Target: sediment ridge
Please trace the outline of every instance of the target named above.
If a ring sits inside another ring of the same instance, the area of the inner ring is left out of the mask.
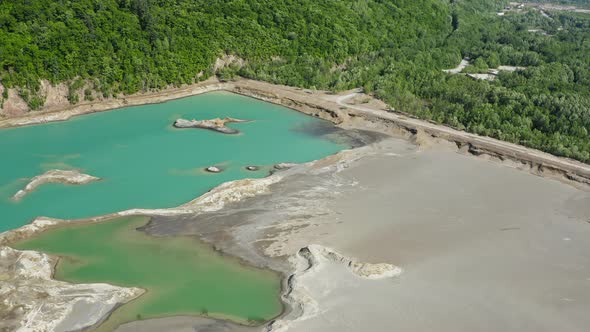
[[[22,189],[17,192],[12,198],[12,199],[16,201],[20,200],[43,184],[52,183],[56,183],[76,185],[81,185],[101,180],[100,178],[85,174],[77,170],[59,170],[57,169],[48,171],[40,175],[33,177],[29,183]]]
[[[28,238],[32,236],[62,223],[69,222],[99,222],[118,217],[125,216],[141,215],[150,216],[175,216],[189,214],[195,214],[220,210],[227,204],[235,202],[267,192],[272,184],[279,182],[285,176],[280,171],[267,177],[258,179],[244,179],[231,181],[223,183],[191,201],[174,208],[150,209],[131,209],[96,217],[73,220],[65,220],[41,216],[36,218],[30,223],[19,228],[0,233],[0,246],[4,246],[17,241]]]
[[[351,273],[358,277],[368,279],[376,279],[393,278],[398,276],[402,273],[402,269],[394,265],[385,263],[371,263],[361,262],[353,258],[347,257],[339,253],[335,250],[321,245],[313,244],[300,249],[298,253],[290,257],[291,264],[294,268],[294,272],[287,278],[287,289],[282,299],[294,309],[289,314],[268,324],[267,332],[284,332],[292,325],[316,316],[320,313],[320,309],[312,294],[298,281],[305,275],[312,274],[326,264],[332,263],[344,265]]]

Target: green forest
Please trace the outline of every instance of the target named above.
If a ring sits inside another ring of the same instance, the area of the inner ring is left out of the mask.
[[[540,149],[590,163],[590,15],[560,11],[549,12],[549,18],[537,10],[509,11],[500,16],[508,1],[474,0],[176,0],[2,0],[0,4],[0,79],[3,86],[16,88],[32,109],[40,108],[44,101],[39,92],[41,78],[54,83],[67,82],[73,92],[91,81],[93,90],[105,96],[157,90],[172,85],[190,84],[217,74],[225,80],[238,76],[313,89],[340,90],[359,87],[385,101],[394,109],[461,129]],[[455,67],[465,56],[472,62],[465,72],[484,73],[501,65],[527,67],[515,72],[501,71],[493,81],[476,80],[465,75],[448,75],[442,70]],[[228,67],[215,74],[213,67],[214,60],[228,53],[246,60],[244,67]],[[73,104],[91,96],[72,93],[70,100]]]

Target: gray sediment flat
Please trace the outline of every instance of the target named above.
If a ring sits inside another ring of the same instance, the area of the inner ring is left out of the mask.
[[[362,157],[339,163],[331,169],[319,166],[290,170],[293,174],[271,187],[271,193],[233,204],[218,212],[197,216],[154,218],[145,230],[152,234],[198,234],[222,250],[253,263],[290,273],[291,265],[285,260],[309,244],[320,244],[361,261],[391,263],[405,270],[398,278],[368,281],[353,275],[340,264],[324,264],[298,279],[299,285],[304,287],[320,310],[307,312],[304,320],[297,318],[301,313],[287,314],[282,320],[289,331],[518,331],[586,331],[590,321],[587,311],[590,305],[590,192],[550,179],[537,176],[498,163],[463,155],[444,145],[436,144],[423,150],[401,140],[389,139],[352,151]]]

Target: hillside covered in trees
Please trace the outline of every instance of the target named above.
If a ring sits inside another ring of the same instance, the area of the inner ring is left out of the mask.
[[[184,0],[174,1],[152,0],[11,0],[0,3],[0,53],[3,85],[33,87],[39,78],[46,78],[53,82],[83,78],[97,78],[98,87],[106,93],[122,92],[131,93],[142,90],[161,88],[169,84],[192,83],[199,72],[208,70],[215,59],[226,52],[246,59],[265,62],[277,57],[291,61],[297,59],[298,63],[320,60],[329,63],[343,63],[349,56],[377,51],[389,44],[414,46],[414,40],[446,28],[448,9],[444,4],[434,0],[370,1],[305,0],[301,1],[285,0],[270,1],[248,0]]]
[[[172,85],[189,84],[213,75],[213,64],[217,58],[229,53],[245,60],[245,66],[224,68],[218,75],[228,79],[235,75],[301,87],[336,90],[360,87],[382,99],[396,109],[462,129],[541,149],[556,154],[590,162],[590,16],[557,11],[544,15],[539,10],[510,11],[501,17],[497,13],[507,5],[507,1],[469,0],[283,0],[270,1],[249,0],[5,0],[0,3],[0,79],[3,86],[17,88],[32,110],[41,107],[44,101],[39,92],[40,78],[54,83],[67,82],[72,92],[89,81],[92,89],[106,96],[156,90]],[[484,73],[503,64],[527,68],[513,72],[500,72],[494,81],[476,80],[463,75],[448,75],[442,69],[455,67],[463,57],[470,57],[472,65],[465,70],[472,73]],[[71,95],[71,102],[75,103],[84,96]]]

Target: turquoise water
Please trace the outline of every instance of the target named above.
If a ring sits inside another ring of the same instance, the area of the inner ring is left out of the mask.
[[[82,116],[69,121],[0,130],[0,231],[17,228],[40,216],[68,219],[91,217],[133,208],[164,208],[177,206],[194,198],[223,182],[248,177],[265,177],[271,165],[281,162],[304,162],[320,158],[337,152],[346,146],[307,132],[304,128],[318,126],[319,120],[285,108],[246,97],[223,92],[216,92],[157,104],[131,107],[115,111]],[[80,169],[85,173],[102,178],[102,181],[78,186],[55,184],[45,184],[16,203],[10,198],[33,177],[51,169]],[[255,121],[247,123],[234,123],[228,125],[241,131],[241,135],[228,135],[201,129],[174,129],[171,125],[176,118],[207,119],[227,116]],[[212,165],[222,166],[224,172],[217,174],[203,173],[202,168]],[[243,169],[248,165],[266,166],[256,173]]]

